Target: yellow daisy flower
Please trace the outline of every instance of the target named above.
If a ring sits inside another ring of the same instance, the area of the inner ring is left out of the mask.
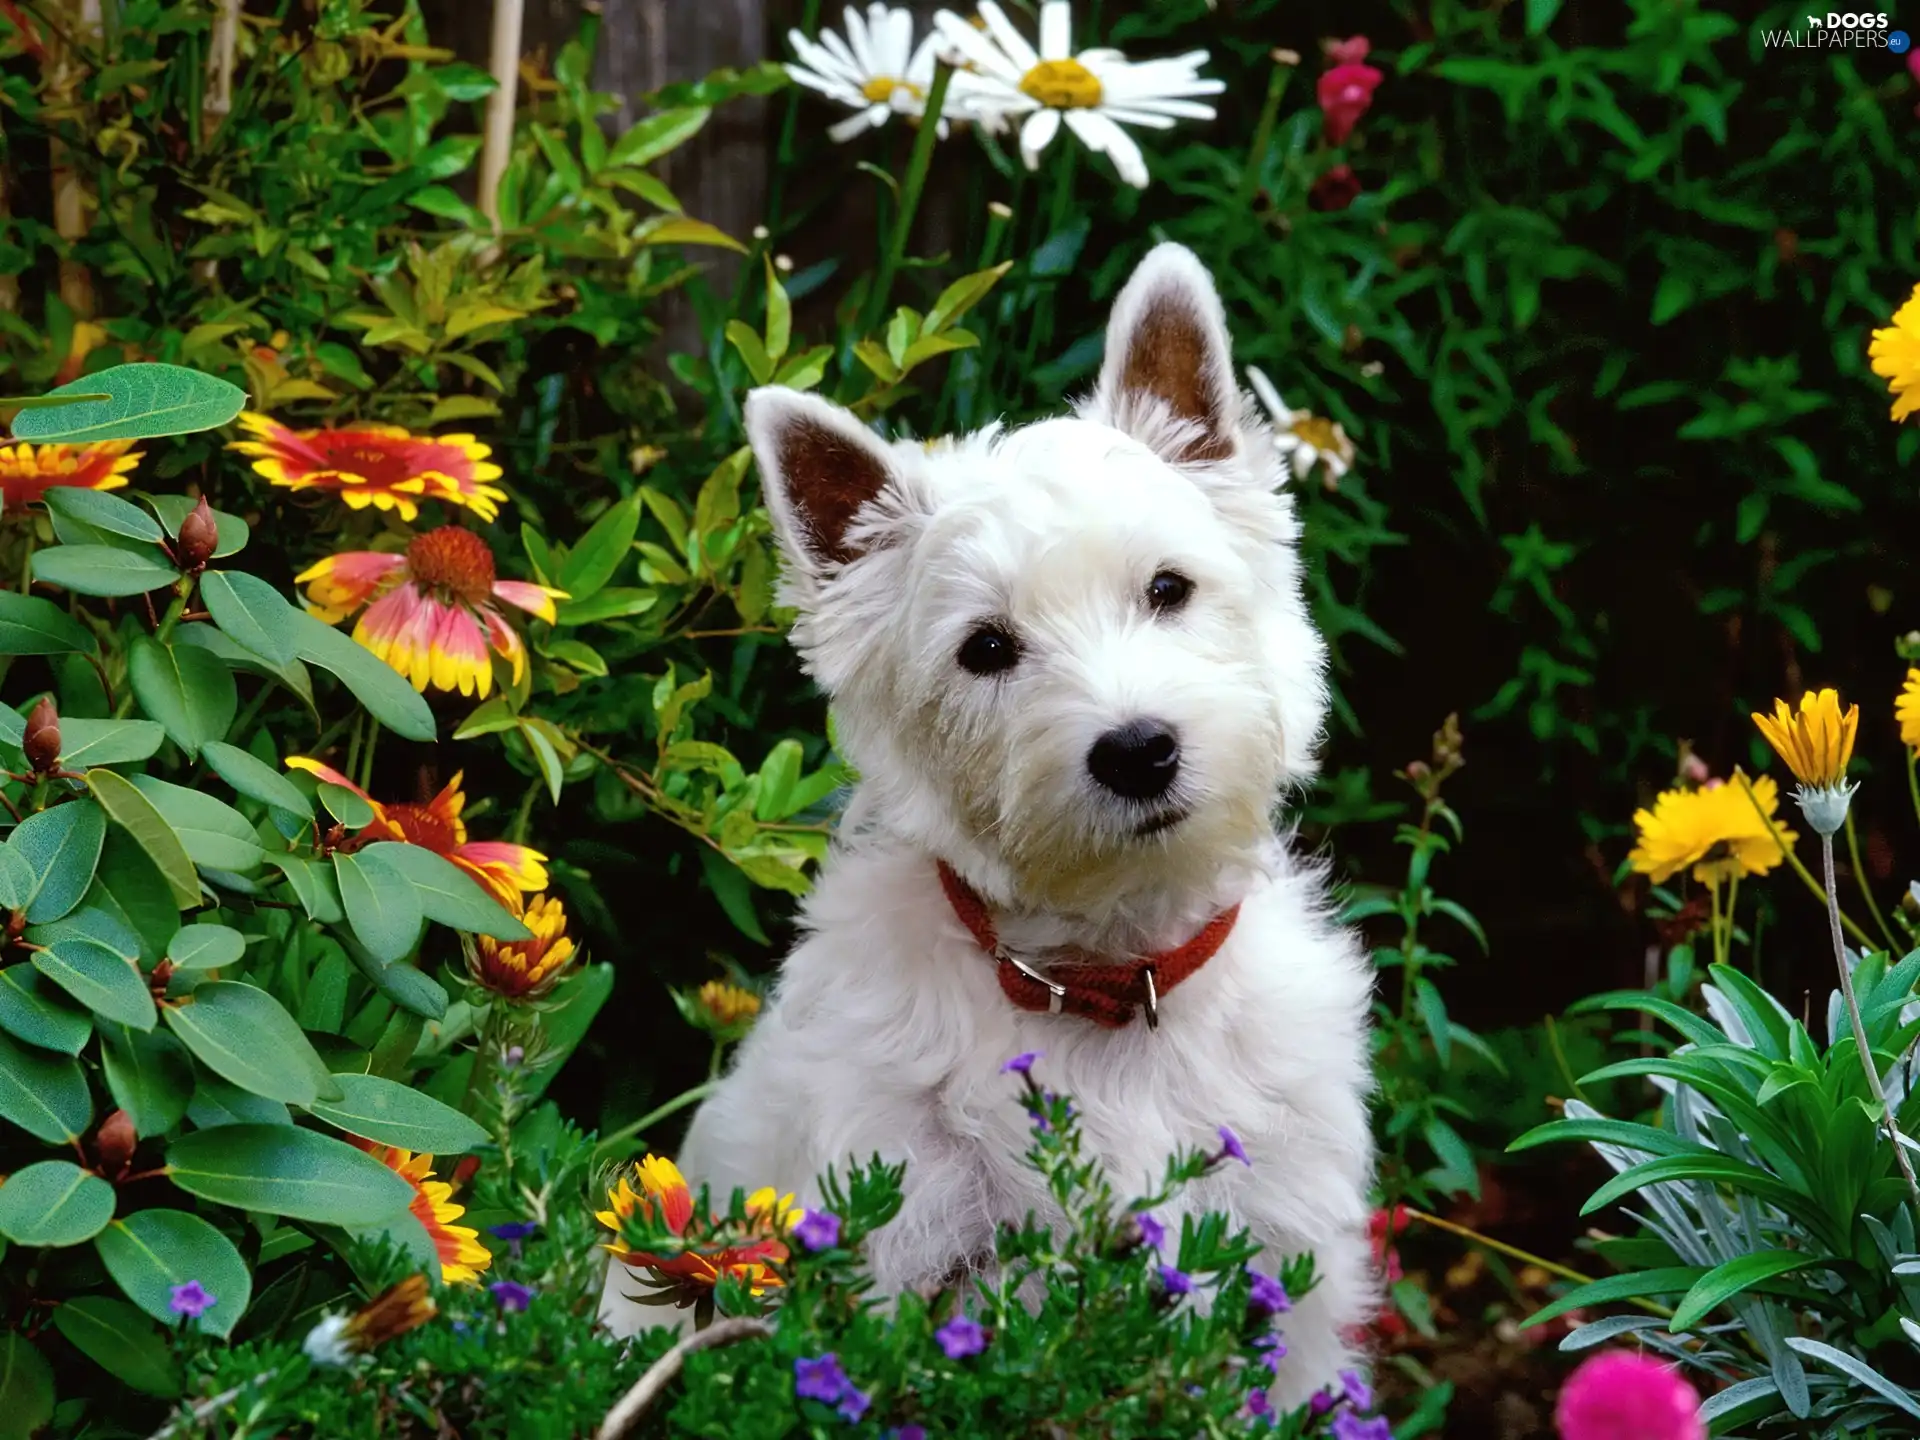
[[[1842,713],[1835,689],[1804,693],[1796,714],[1784,700],[1776,700],[1776,713],[1771,717],[1756,712],[1751,716],[1765,738],[1804,786],[1829,789],[1842,781],[1853,750],[1858,724],[1859,708],[1855,704]]]
[[[1872,371],[1887,380],[1894,399],[1892,419],[1899,422],[1920,408],[1920,285],[1916,285],[1912,295],[1892,316],[1890,326],[1873,331],[1869,351]]]
[[[1689,866],[1694,879],[1707,884],[1735,876],[1764,874],[1779,864],[1784,855],[1739,784],[1721,782],[1697,789],[1673,789],[1660,794],[1651,810],[1641,809],[1634,816],[1638,842],[1628,858],[1632,869],[1661,884]],[[1761,776],[1752,781],[1753,796],[1768,819],[1774,818],[1778,803],[1777,785],[1770,776]],[[1780,841],[1790,847],[1797,838],[1795,832],[1779,826]]]
[[[1920,669],[1909,668],[1903,688],[1896,702],[1895,713],[1900,729],[1900,737],[1903,745],[1920,752]]]

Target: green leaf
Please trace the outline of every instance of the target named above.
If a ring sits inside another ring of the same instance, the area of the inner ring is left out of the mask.
[[[368,1153],[340,1140],[292,1125],[232,1125],[189,1133],[173,1142],[168,1151],[168,1169],[173,1183],[188,1193],[216,1203],[318,1223],[356,1226],[382,1224],[408,1208],[415,1193],[412,1185]],[[0,1190],[1,1203],[18,1177]]]
[[[1788,1211],[1824,1232],[1824,1221],[1813,1201],[1790,1185],[1763,1170],[1733,1157],[1711,1153],[1659,1157],[1633,1166],[1608,1180],[1584,1205],[1580,1214],[1588,1215],[1648,1185],[1677,1180],[1695,1180],[1727,1185]]]
[[[197,758],[203,744],[224,739],[237,714],[237,690],[230,668],[209,652],[194,646],[168,646],[142,635],[131,644],[128,659],[129,680],[142,711],[165,727],[168,734],[191,758]]]
[[[216,524],[216,543],[211,559],[225,558],[244,549],[250,537],[250,527],[239,517],[214,508],[211,512]],[[157,515],[169,538],[177,537],[184,519],[198,507],[197,498],[181,495],[144,496]]]
[[[760,782],[755,803],[755,816],[762,821],[771,821],[785,818],[793,812],[787,804],[801,772],[803,751],[798,741],[787,739],[779,742],[771,749],[759,772]]]
[[[167,956],[179,969],[205,969],[218,968],[238,963],[244,954],[245,938],[240,932],[224,925],[208,923],[196,923],[181,927],[167,947]]]
[[[466,872],[441,856],[419,846],[398,842],[383,842],[359,852],[363,857],[373,853],[413,884],[422,914],[429,919],[461,931],[512,941],[531,938],[531,932]]]
[[[266,582],[246,572],[207,571],[200,579],[201,596],[216,625],[240,645],[281,666],[297,659],[299,639],[293,619],[301,613]]]
[[[102,545],[63,545],[35,552],[30,563],[34,580],[80,594],[99,597],[131,597],[167,587],[180,579],[179,571],[156,550],[150,553]]]
[[[107,1296],[82,1295],[56,1306],[52,1321],[66,1339],[118,1381],[145,1394],[172,1398],[180,1392],[180,1377],[169,1348],[151,1319],[132,1306]]]
[[[0,908],[8,911],[20,909],[30,902],[37,888],[38,877],[26,860],[4,842],[0,842]]]
[[[8,848],[29,867],[34,877],[31,900],[25,909],[28,922],[37,924],[59,919],[75,907],[91,885],[105,837],[105,812],[90,800],[72,800],[29,816],[14,829],[7,842]]]
[[[1705,1272],[1701,1267],[1684,1266],[1680,1267],[1662,1267],[1607,1277],[1575,1288],[1521,1322],[1519,1328],[1524,1331],[1573,1310],[1621,1300],[1682,1293],[1691,1289]]]
[[[776,366],[786,356],[791,340],[791,302],[779,279],[771,256],[763,256],[766,275],[766,292],[767,310],[765,351]]]
[[[1668,1328],[1675,1334],[1687,1332],[1718,1306],[1760,1283],[1797,1270],[1822,1263],[1817,1257],[1795,1251],[1768,1249],[1740,1255],[1709,1270],[1680,1300]]]
[[[405,1085],[371,1075],[347,1074],[334,1077],[345,1094],[341,1101],[318,1103],[309,1107],[310,1113],[356,1136],[422,1153],[458,1156],[488,1141],[488,1132],[468,1116]]]
[[[942,330],[979,303],[1012,267],[1013,262],[1008,261],[985,270],[961,277],[945,288],[928,313],[922,328],[922,334],[934,334]]]
[[[631,618],[650,611],[658,605],[660,597],[657,591],[632,587],[611,587],[602,589],[589,600],[578,604],[571,601],[558,602],[556,606],[557,624],[561,627],[603,622],[614,619]]]
[[[1536,36],[1543,34],[1550,26],[1560,10],[1564,0],[1527,0],[1526,9],[1526,30],[1529,35]]]
[[[164,1134],[180,1122],[194,1093],[195,1077],[187,1051],[173,1036],[161,1030],[144,1032],[121,1025],[103,1025],[101,1057],[108,1090],[117,1105],[132,1117],[138,1137],[145,1139]]]
[[[518,729],[548,786],[553,802],[558,805],[565,776],[565,767],[552,740],[543,728],[545,722],[522,716],[518,723]]]
[[[9,1329],[0,1333],[0,1417],[0,1428],[7,1437],[30,1437],[42,1430],[53,1418],[56,1396],[52,1368],[27,1338],[17,1330]]]
[[[32,955],[32,962],[37,970],[102,1019],[144,1031],[152,1029],[156,1022],[156,1009],[147,983],[133,964],[98,941],[76,937],[59,940]]]
[[[410,877],[378,852],[380,847],[371,847],[356,854],[333,853],[332,861],[343,908],[356,936],[377,961],[395,963],[410,954],[420,938],[425,919],[421,898]]]
[[[1553,1121],[1534,1127],[1513,1141],[1507,1148],[1510,1153],[1553,1142],[1574,1141],[1612,1145],[1656,1155],[1706,1154],[1710,1152],[1671,1133],[1648,1125],[1596,1117]]]
[[[151,800],[132,781],[110,770],[88,771],[87,782],[96,799],[119,827],[115,834],[124,835],[164,883],[176,911],[200,903],[200,885],[184,841]],[[148,877],[137,873],[139,866],[122,860],[109,884],[130,884],[145,892]],[[108,858],[112,858],[116,846],[109,846]]]
[[[1416,977],[1414,985],[1416,1005],[1434,1048],[1437,1060],[1443,1070],[1449,1068],[1451,1055],[1451,1035],[1448,1029],[1448,1017],[1444,1000],[1432,982],[1423,977]]]
[[[88,1129],[94,1112],[86,1079],[77,1059],[21,1045],[0,1034],[0,1116],[48,1144],[70,1144]]]
[[[177,835],[195,865],[242,874],[254,872],[265,862],[266,854],[251,825],[241,813],[211,795],[142,775],[131,778],[134,786],[150,801]]]
[[[48,392],[49,396],[98,393],[109,398],[56,407],[22,411],[11,424],[14,438],[33,442],[90,443],[107,440],[138,439],[193,433],[226,425],[246,404],[247,392],[219,378],[170,364],[138,363],[109,367]]]
[[[163,539],[162,529],[152,516],[126,500],[105,492],[74,486],[59,486],[47,489],[41,498],[56,519],[56,530],[61,519],[75,520],[88,532],[102,532],[156,545]]]
[[[198,986],[186,1002],[166,1009],[167,1024],[199,1061],[222,1078],[254,1095],[308,1107],[318,1098],[337,1098],[341,1092],[294,1018],[267,992],[245,982],[215,981]]]
[[[45,598],[0,590],[0,655],[51,655],[67,653],[91,653],[97,648],[92,634],[61,606]]]
[[[314,711],[311,675],[300,660],[278,665],[244,648],[212,624],[194,622],[179,626],[174,633],[174,645],[205,650],[228,664],[230,668],[255,674],[280,684],[301,700],[310,712]]]
[[[71,1055],[78,1055],[93,1031],[90,1013],[74,1007],[31,966],[13,965],[0,972],[0,1028],[27,1044]]]
[[[238,1250],[220,1231],[198,1216],[174,1209],[146,1209],[110,1224],[95,1240],[95,1247],[107,1271],[132,1302],[161,1323],[179,1323],[170,1306],[172,1288],[196,1280],[214,1299],[197,1323],[201,1332],[225,1339],[243,1315],[251,1298],[251,1276]]]
[[[26,939],[33,944],[46,946],[71,938],[90,940],[103,945],[129,964],[138,964],[143,953],[142,939],[115,906],[111,897],[102,890],[96,877],[95,886],[88,892],[94,903],[85,902],[60,920],[27,928]],[[177,912],[170,912],[170,918],[177,920]]]
[[[567,592],[571,601],[583,601],[605,586],[629,553],[639,525],[641,501],[637,494],[614,504],[596,521],[574,546],[561,567],[556,587]]]
[[[299,657],[334,674],[378,721],[403,738],[429,742],[435,738],[434,720],[427,702],[402,676],[347,635],[302,612],[294,612]]]
[[[0,1189],[0,1235],[21,1246],[67,1247],[83,1243],[99,1233],[112,1219],[116,1192],[109,1183],[64,1159],[34,1163],[12,1174]]]
[[[150,758],[157,753],[166,737],[165,729],[154,721],[70,718],[63,718],[60,723],[62,749],[59,759],[62,768],[78,771],[94,766],[132,763]]]
[[[323,863],[299,856],[270,854],[267,860],[284,874],[310,919],[323,924],[338,924],[346,918],[330,867]]]
[[[223,1080],[197,1066],[194,1088],[186,1116],[197,1129],[212,1129],[220,1126],[242,1124],[292,1125],[292,1117],[286,1103],[255,1095]]]
[[[376,814],[366,798],[355,791],[343,786],[320,780],[316,787],[316,794],[331,816],[349,831],[358,831],[373,823]]]
[[[283,774],[243,749],[221,741],[213,741],[203,745],[201,759],[222,779],[239,793],[262,803],[302,817],[311,817],[313,813],[312,801]]]
[[[445,989],[430,976],[409,963],[382,963],[356,943],[349,943],[347,949],[356,966],[383,996],[405,1011],[429,1020],[440,1020],[445,1016],[450,999]],[[410,1045],[405,1054],[412,1054]]]
[[[621,135],[609,149],[602,168],[609,169],[643,167],[682,145],[703,127],[712,111],[707,107],[685,107],[662,110],[644,118]]]

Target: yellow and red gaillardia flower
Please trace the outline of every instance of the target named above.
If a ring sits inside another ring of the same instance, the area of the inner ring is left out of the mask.
[[[238,419],[242,427],[258,438],[231,442],[230,449],[254,458],[253,469],[274,485],[293,490],[336,491],[350,507],[394,510],[408,523],[417,518],[422,500],[434,500],[469,509],[485,521],[493,521],[507,493],[488,482],[501,477],[502,469],[488,460],[491,450],[471,435],[419,436],[397,426],[373,423],[298,431],[259,413],[245,412]]]
[[[503,601],[552,624],[557,618],[554,600],[567,598],[565,592],[530,583],[497,579],[493,554],[481,536],[457,526],[444,526],[416,535],[403,553],[349,552],[325,558],[295,578],[308,586],[309,609],[324,622],[335,625],[365,606],[352,636],[424,692],[430,684],[436,689],[486,697],[494,685],[489,648],[507,660],[516,683],[525,672],[526,646],[493,602]]]
[[[787,1260],[789,1252],[784,1238],[802,1216],[791,1195],[778,1196],[771,1186],[754,1192],[745,1202],[753,1234],[734,1243],[664,1255],[633,1251],[620,1240],[604,1246],[628,1267],[645,1270],[678,1295],[680,1306],[693,1305],[725,1275],[745,1282],[756,1297],[785,1283],[775,1267]],[[677,1236],[685,1235],[694,1217],[692,1190],[671,1160],[649,1153],[607,1193],[610,1210],[595,1212],[600,1223],[618,1234],[624,1221],[638,1214],[645,1215]]]
[[[358,794],[373,810],[375,819],[358,833],[365,839],[402,841],[427,849],[465,870],[509,909],[518,909],[520,893],[544,890],[549,882],[542,852],[511,842],[470,840],[462,814],[466,799],[461,787],[464,772],[457,773],[433,799],[424,803],[384,803],[376,800],[342,773],[314,759],[290,755],[284,763]]]
[[[356,1138],[352,1141],[413,1185],[416,1193],[409,1210],[427,1231],[440,1261],[442,1280],[448,1284],[477,1282],[480,1272],[490,1267],[492,1256],[479,1242],[477,1230],[452,1224],[465,1213],[464,1207],[451,1203],[452,1186],[432,1178],[432,1156]]]
[[[559,898],[541,894],[523,907],[517,900],[508,906],[533,934],[530,940],[508,941],[477,934],[466,952],[469,975],[478,986],[509,1000],[536,999],[548,992],[566,973],[577,956],[576,944],[566,932],[566,916]]]
[[[109,490],[125,487],[128,475],[144,456],[131,450],[132,441],[122,440],[79,445],[56,444],[34,445],[24,442],[0,446],[0,511],[11,512],[41,500],[48,489],[63,487]]]
[[[1797,838],[1796,833],[1776,824],[1780,842],[1776,843],[1760,813],[1771,820],[1778,807],[1776,781],[1765,775],[1753,779],[1751,802],[1739,782],[1717,782],[1696,789],[1676,788],[1659,794],[1652,810],[1640,809],[1634,816],[1638,842],[1628,858],[1632,869],[1661,884],[1689,866],[1695,879],[1708,885],[1742,875],[1766,873],[1783,860],[1782,844],[1790,847]]]

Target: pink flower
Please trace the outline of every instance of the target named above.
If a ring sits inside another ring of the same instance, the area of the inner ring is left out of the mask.
[[[1909,49],[1907,60],[1908,68],[1916,80],[1920,82],[1920,48]]]
[[[1707,1429],[1699,1414],[1700,1399],[1690,1384],[1669,1364],[1634,1352],[1606,1351],[1584,1362],[1569,1378],[1560,1393],[1555,1422],[1562,1440],[1705,1440]]]
[[[1345,143],[1359,120],[1370,107],[1374,92],[1384,79],[1382,71],[1363,63],[1347,62],[1337,64],[1320,76],[1317,87],[1317,100],[1324,113],[1324,133],[1329,144],[1338,145]]]
[[[1344,40],[1328,40],[1323,42],[1323,51],[1334,66],[1362,63],[1370,52],[1370,40],[1361,34]]]

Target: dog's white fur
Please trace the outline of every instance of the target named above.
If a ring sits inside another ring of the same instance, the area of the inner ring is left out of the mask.
[[[1275,1402],[1297,1403],[1351,1359],[1344,1334],[1369,1316],[1373,1286],[1364,1229],[1372,1150],[1367,1117],[1369,973],[1357,943],[1333,923],[1319,872],[1291,855],[1271,819],[1283,788],[1309,778],[1325,709],[1324,646],[1306,616],[1295,549],[1298,528],[1271,436],[1234,381],[1223,314],[1209,277],[1190,251],[1163,244],[1144,261],[1116,302],[1099,389],[1073,416],[929,446],[880,442],[847,411],[777,387],[750,396],[746,421],[783,551],[797,646],[835,705],[841,748],[862,777],[770,1005],[686,1137],[682,1168],[717,1194],[774,1183],[817,1201],[817,1175],[875,1155],[907,1162],[903,1213],[870,1241],[871,1268],[884,1290],[926,1285],[991,1256],[994,1227],[1052,1207],[1023,1155],[1030,1126],[1001,1063],[1023,1050],[1045,1052],[1036,1075],[1074,1098],[1090,1145],[1124,1193],[1151,1190],[1172,1147],[1213,1144],[1220,1124],[1239,1133],[1254,1163],[1219,1166],[1162,1217],[1217,1209],[1248,1226],[1274,1257],[1313,1252],[1321,1283],[1289,1316]],[[1159,1032],[1017,1010],[942,894],[935,859],[950,863],[992,905],[1003,943],[1029,956],[1066,943],[1103,955],[1144,954],[1182,944],[1226,905],[1241,904],[1237,926],[1213,960],[1163,1000]],[[1088,778],[1088,749],[1111,727],[1148,715],[1178,730],[1180,824],[1142,838],[1139,811]],[[971,630],[993,620],[1019,639],[1018,665],[980,678],[954,659]],[[623,1298],[634,1286],[614,1265],[602,1317],[624,1334],[660,1316]],[[1195,583],[1184,609],[1157,615],[1144,602],[1150,578],[1170,568]]]

